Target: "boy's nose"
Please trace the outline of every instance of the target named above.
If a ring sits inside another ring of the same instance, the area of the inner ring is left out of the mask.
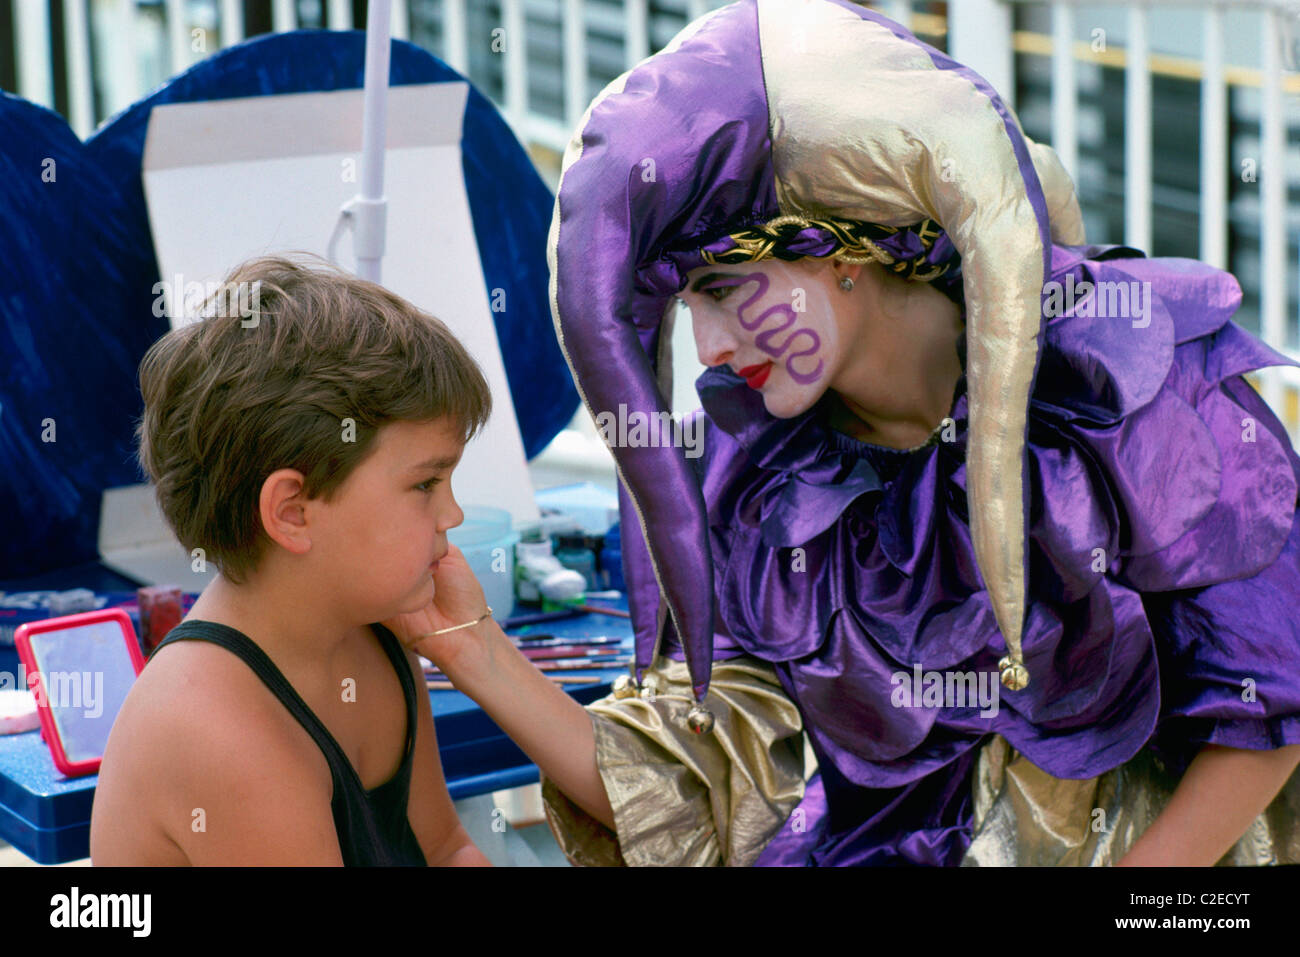
[[[440,517],[439,526],[439,530],[443,532],[461,525],[464,520],[464,513],[453,497],[451,501],[450,509],[444,511]]]

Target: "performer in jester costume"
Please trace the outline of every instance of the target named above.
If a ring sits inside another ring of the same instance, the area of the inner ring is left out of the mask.
[[[1087,245],[1072,183],[1052,150],[1025,137],[1015,116],[982,78],[881,15],[841,0],[742,0],[691,23],[664,49],[614,81],[592,103],[567,149],[550,237],[552,311],[562,347],[589,411],[663,413],[671,391],[670,324],[685,302],[705,373],[696,381],[706,425],[700,458],[657,441],[613,448],[622,494],[624,564],[637,641],[637,675],[585,711],[516,670],[509,690],[478,673],[461,646],[461,683],[541,765],[548,818],[565,851],[577,864],[1252,864],[1300,859],[1295,767],[1300,757],[1300,463],[1284,428],[1242,374],[1289,361],[1232,322],[1242,294],[1232,275],[1188,259],[1150,259],[1131,247]],[[818,766],[805,781],[804,734]]]

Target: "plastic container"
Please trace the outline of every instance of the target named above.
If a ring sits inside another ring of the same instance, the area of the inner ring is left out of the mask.
[[[555,557],[563,566],[583,575],[587,590],[594,591],[604,587],[597,577],[596,556],[593,550],[588,546],[586,536],[559,536],[556,541]]]
[[[587,482],[545,489],[536,493],[535,498],[540,508],[558,510],[576,521],[587,535],[603,535],[612,523],[619,518],[617,491]]]
[[[626,592],[621,553],[621,537],[620,522],[616,521],[605,534],[603,546],[600,553],[600,560],[601,566],[608,578],[608,587],[622,592]]]
[[[499,622],[511,616],[514,610],[515,545],[520,536],[513,528],[509,511],[490,507],[469,505],[463,507],[465,518],[461,525],[448,531],[448,540],[463,552],[467,561],[483,588],[488,605],[493,609],[493,618]]]
[[[100,609],[107,605],[108,599],[87,589],[61,590],[36,590],[17,592],[0,592],[0,648],[13,649],[15,631],[21,625],[67,614]]]
[[[137,633],[143,653],[147,656],[163,641],[172,628],[180,624],[184,615],[182,590],[179,586],[158,585],[142,587],[137,590],[137,604],[139,611],[140,629]]]
[[[581,573],[565,567],[553,555],[551,542],[547,540],[538,542],[520,542],[516,549],[516,591],[520,600],[528,603],[569,602],[580,598],[587,589],[587,583]]]

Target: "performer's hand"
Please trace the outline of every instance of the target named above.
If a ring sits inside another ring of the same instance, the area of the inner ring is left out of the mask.
[[[489,618],[476,627],[462,629],[443,635],[427,637],[431,632],[472,621],[483,615],[487,608],[483,590],[463,554],[456,546],[449,543],[447,554],[439,561],[437,570],[433,573],[434,595],[430,603],[418,611],[399,615],[382,623],[398,637],[404,647],[415,650],[447,673],[454,669],[458,659],[482,639],[482,628],[492,624]]]

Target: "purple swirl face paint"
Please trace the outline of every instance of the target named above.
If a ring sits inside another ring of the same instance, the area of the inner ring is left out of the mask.
[[[765,297],[772,282],[764,272],[754,272],[737,276],[735,281],[710,285],[702,291],[737,287],[753,281],[758,287],[737,309],[737,317],[740,324],[746,331],[755,332],[765,325],[770,326],[754,336],[754,344],[759,350],[770,356],[774,362],[783,362],[784,369],[792,380],[802,385],[809,385],[821,378],[825,365],[821,356],[822,340],[814,329],[798,326],[798,313],[790,303],[780,302],[772,305],[752,317],[750,310]],[[816,358],[816,366],[803,372],[795,366],[796,360]],[[787,331],[789,336],[779,343],[773,340]],[[779,317],[776,325],[770,325],[767,320],[774,315]],[[791,351],[795,343],[802,340],[803,348]]]

